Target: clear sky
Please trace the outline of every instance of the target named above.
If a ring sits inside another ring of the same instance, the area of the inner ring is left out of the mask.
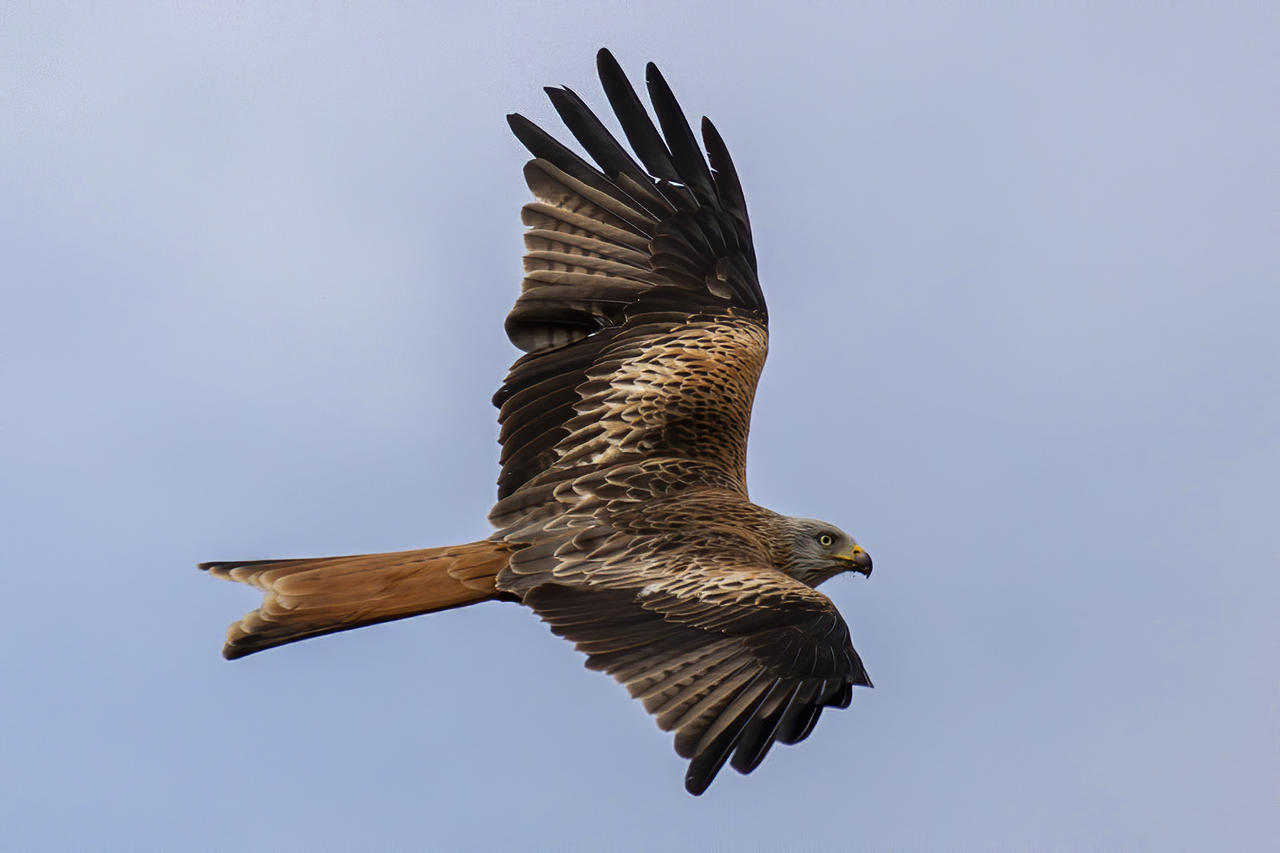
[[[173,850],[530,849],[1261,849],[1280,835],[1280,538],[1280,284],[1277,12],[1273,3],[1037,4],[819,4],[766,13],[728,4],[537,2],[424,7],[411,4],[6,4],[0,23],[0,471],[5,616],[0,654],[0,848]],[[519,287],[523,152],[502,118],[515,109],[561,132],[540,87],[564,82],[603,108],[592,56],[608,44],[634,79],[655,59],[691,116],[712,115],[742,171],[772,320],[772,355],[758,396],[749,467],[752,496],[767,507],[840,523],[875,555],[876,574],[829,583],[876,685],[746,778],[727,769],[702,799],[683,792],[683,764],[640,706],[520,607],[495,604],[326,637],[228,664],[218,654],[226,624],[254,605],[254,592],[197,573],[198,560],[321,555],[449,544],[484,537],[498,464],[492,394],[513,355],[501,322]]]

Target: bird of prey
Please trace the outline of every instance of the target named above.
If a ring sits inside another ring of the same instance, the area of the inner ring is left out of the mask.
[[[223,654],[229,659],[314,636],[491,600],[522,603],[588,656],[586,666],[612,674],[675,738],[675,751],[689,761],[685,788],[701,795],[727,760],[743,774],[757,767],[775,742],[793,744],[809,736],[824,707],[847,708],[854,686],[872,686],[840,613],[815,587],[841,572],[871,573],[872,560],[850,535],[828,523],[778,514],[750,502],[745,469],[750,413],[767,348],[767,318],[743,191],[725,144],[709,119],[700,123],[706,157],[663,76],[649,63],[645,79],[657,127],[613,56],[601,49],[596,60],[602,85],[634,157],[570,88],[546,88],[554,107],[594,166],[518,113],[507,117],[515,136],[533,154],[523,173],[536,200],[523,207],[525,278],[504,329],[522,351],[493,400],[499,410],[501,468],[489,539],[450,547],[342,557],[203,563],[213,575],[253,585],[265,593],[262,604],[230,627]]]

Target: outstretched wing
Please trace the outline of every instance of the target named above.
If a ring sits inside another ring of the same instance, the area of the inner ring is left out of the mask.
[[[694,569],[635,590],[549,584],[536,587],[524,598],[555,631],[589,655],[588,667],[609,672],[653,713],[662,729],[675,731],[675,751],[690,760],[685,786],[690,793],[701,795],[728,759],[743,774],[758,766],[775,742],[794,744],[809,735],[824,707],[847,708],[854,685],[870,686],[870,681],[850,640],[848,628],[829,598],[780,573],[749,565],[731,568]],[[680,557],[697,561],[694,553]]]
[[[666,461],[685,483],[706,482],[745,493],[745,457],[751,405],[767,348],[766,311],[757,276],[745,202],[734,166],[717,131],[705,118],[701,126],[709,164],[665,81],[651,63],[645,78],[661,131],[655,126],[613,56],[602,49],[597,62],[604,89],[639,163],[631,156],[575,93],[566,88],[547,90],[558,113],[596,165],[588,163],[521,115],[508,116],[513,131],[535,158],[524,167],[527,181],[538,200],[523,207],[526,251],[523,289],[505,323],[512,342],[528,353],[516,362],[494,400],[500,411],[502,449],[499,500],[492,519],[500,526],[549,502],[558,484],[613,466]]]

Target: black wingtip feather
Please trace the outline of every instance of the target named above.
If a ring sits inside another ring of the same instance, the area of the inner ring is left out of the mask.
[[[694,190],[704,203],[713,203],[717,198],[711,174],[705,159],[684,113],[667,82],[655,64],[651,62],[646,65],[646,83],[652,103],[681,181]]]
[[[620,194],[618,190],[607,182],[592,166],[537,125],[520,114],[515,113],[507,115],[507,121],[513,133],[535,158],[545,160],[567,174],[589,185],[612,194]]]
[[[610,53],[603,51],[597,56],[597,66],[602,86],[629,143],[644,166],[652,176],[661,180],[678,184],[683,182],[678,170],[672,161],[671,154],[657,130],[625,73]]]
[[[628,180],[629,192],[624,192],[620,186],[617,191],[651,215],[657,216],[670,214],[674,207],[654,186],[652,179],[632,158],[579,96],[569,87],[547,87],[545,91],[566,126],[607,177],[616,182],[624,175]]]
[[[736,721],[695,756],[691,761],[685,777],[686,790],[695,797],[705,792],[729,758],[747,729],[756,713],[767,697],[769,691],[765,691],[737,716]]]
[[[734,769],[743,774],[749,773],[761,764],[776,740],[778,731],[788,710],[796,703],[800,692],[803,688],[803,683],[791,684],[780,682],[775,685],[771,694],[781,690],[789,691],[785,701],[780,702],[768,713],[762,713],[747,726],[735,749],[731,762]]]
[[[743,226],[749,227],[749,219],[745,197],[736,168],[721,135],[710,119],[704,116],[701,121],[701,129],[704,143],[721,202],[725,209],[739,219]]]

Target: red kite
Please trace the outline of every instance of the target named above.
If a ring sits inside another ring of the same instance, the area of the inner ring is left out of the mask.
[[[872,686],[834,603],[814,588],[843,571],[871,574],[871,557],[847,534],[828,523],[780,515],[749,501],[744,475],[751,405],[767,349],[767,319],[743,192],[726,147],[710,120],[700,124],[706,157],[662,75],[649,63],[646,80],[657,128],[613,56],[603,49],[596,58],[604,89],[635,157],[631,156],[576,94],[567,88],[546,89],[555,108],[594,166],[520,115],[508,116],[511,129],[534,156],[523,172],[536,200],[523,208],[526,277],[505,325],[511,341],[524,352],[493,399],[500,412],[501,470],[490,538],[460,546],[358,556],[201,564],[214,575],[251,584],[264,591],[264,602],[230,628],[223,655],[231,659],[310,637],[490,600],[519,601],[588,655],[587,666],[611,674],[674,734],[676,752],[690,760],[685,787],[702,794],[726,761],[745,774],[759,765],[774,742],[796,743],[809,735],[824,707],[847,708],[854,686]]]

